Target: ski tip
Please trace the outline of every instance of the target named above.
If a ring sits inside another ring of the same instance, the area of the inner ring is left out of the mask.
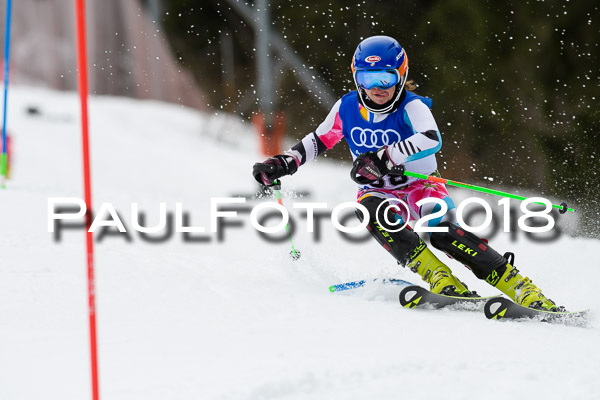
[[[507,307],[503,305],[502,297],[498,298],[491,299],[487,301],[484,307],[484,313],[487,318],[490,319],[500,320],[504,318],[507,310]]]
[[[535,321],[579,327],[587,327],[589,323],[589,310],[572,312],[564,311],[556,311],[540,310],[524,307],[515,303],[508,299],[502,297],[491,299],[487,301],[484,307],[484,311],[486,318],[496,320],[512,320],[516,321],[531,320]]]
[[[419,286],[415,285],[410,285],[412,286],[408,286],[401,290],[399,297],[400,304],[406,308],[413,308],[418,305],[422,298],[422,293],[423,289]]]

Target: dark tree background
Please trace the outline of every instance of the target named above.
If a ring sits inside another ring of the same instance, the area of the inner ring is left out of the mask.
[[[583,235],[596,236],[600,234],[597,221],[600,214],[598,160],[600,156],[600,116],[598,109],[600,94],[600,5],[586,1],[478,1],[456,0],[358,1],[354,4],[336,0],[318,2],[271,0],[270,7],[273,27],[326,82],[338,97],[354,89],[349,67],[356,44],[369,35],[385,34],[396,38],[406,49],[409,59],[409,75],[418,85],[417,93],[431,97],[434,102],[433,111],[443,136],[444,144],[439,160],[442,173],[452,179],[476,183],[494,177],[493,185],[529,189],[540,195],[561,197],[576,208],[584,223]],[[163,0],[164,25],[174,50],[182,64],[193,70],[199,84],[210,96],[210,106],[248,117],[258,108],[256,96],[254,30],[225,0]],[[288,137],[298,139],[314,129],[328,113],[300,85],[292,72],[276,61],[274,74],[277,78],[276,107],[286,113]],[[222,41],[231,39],[235,50],[233,66],[222,66]],[[345,148],[328,153],[347,164],[350,159]],[[234,78],[222,72],[234,68]]]

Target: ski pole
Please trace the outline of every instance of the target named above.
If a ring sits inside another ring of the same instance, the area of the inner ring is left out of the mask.
[[[463,183],[439,177],[426,175],[407,171],[402,171],[405,176],[413,177],[433,182],[441,183],[484,193],[520,200],[527,200],[527,197],[525,197],[501,191],[482,187],[465,183]],[[568,208],[567,203],[564,202],[559,205],[552,204],[552,207],[559,209],[559,213],[563,214],[568,211],[575,212],[573,208]],[[540,203],[536,202],[536,204],[544,204]]]
[[[10,34],[11,18],[12,0],[7,1],[6,17],[5,40],[4,65],[4,97],[3,116],[2,139],[2,152],[0,156],[0,176],[1,183],[0,185],[4,190],[5,186],[5,181],[7,177],[7,134],[6,130],[7,110],[8,85],[9,81],[9,76]]]
[[[330,292],[337,292],[349,290],[359,288],[365,286],[369,281],[365,280],[360,280],[358,281],[348,282],[330,286],[329,289]],[[399,279],[382,279],[376,278],[370,281],[375,282],[382,281],[380,282],[384,284],[391,284],[401,286],[409,286],[414,285],[410,282]]]
[[[290,255],[294,261],[300,258],[301,254],[299,251],[297,251],[293,243],[292,237],[289,226],[289,222],[288,224],[286,224],[285,228],[289,235],[289,239],[291,246],[292,250],[291,250]],[[279,181],[275,180],[274,182],[274,186],[272,187],[278,202],[283,208],[284,206],[279,189],[281,189],[281,185]]]

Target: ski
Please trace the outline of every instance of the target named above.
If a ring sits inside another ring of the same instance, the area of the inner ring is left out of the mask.
[[[589,310],[573,312],[561,311],[555,312],[524,307],[504,297],[499,297],[488,300],[484,307],[485,316],[489,319],[504,320],[524,320],[531,319],[543,322],[563,324],[573,326],[587,326]]]
[[[404,280],[399,279],[387,278],[376,278],[369,281],[363,280],[348,282],[329,286],[329,292],[338,292],[343,291],[360,288],[365,286],[370,282],[380,283],[382,284],[391,285],[404,286],[413,285],[412,283]]]
[[[451,307],[465,310],[480,311],[483,304],[488,300],[496,298],[498,296],[484,297],[471,297],[449,296],[432,293],[428,290],[420,286],[412,285],[402,289],[399,296],[400,304],[406,308],[428,308],[437,309],[447,307]]]

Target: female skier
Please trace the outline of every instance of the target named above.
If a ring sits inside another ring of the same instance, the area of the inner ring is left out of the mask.
[[[455,207],[444,185],[401,175],[404,168],[415,173],[439,176],[435,153],[440,150],[442,141],[438,127],[430,110],[431,100],[413,93],[414,86],[411,81],[407,82],[408,62],[406,52],[395,39],[385,36],[372,36],[361,42],[354,53],[351,69],[356,88],[338,100],[321,125],[286,152],[254,165],[252,174],[258,182],[266,186],[272,186],[274,181],[282,176],[294,174],[299,167],[331,148],[343,138],[348,142],[354,162],[350,177],[358,183],[358,202],[368,210],[368,229],[373,237],[402,265],[419,274],[434,293],[456,296],[471,296],[475,295],[430,250],[420,237],[408,225],[398,232],[392,221],[417,219],[439,211],[442,206],[430,202],[417,207],[419,200],[432,197],[442,200],[449,210],[442,217],[429,220],[425,226],[447,228],[443,231],[431,233],[430,241],[432,245],[470,268],[479,279],[484,279],[522,306],[554,311],[558,309],[554,302],[545,297],[529,278],[523,277],[513,265],[514,257],[510,252],[502,256],[477,236],[460,228],[457,224]],[[408,205],[410,216],[399,207],[387,207],[388,203],[399,199]]]

